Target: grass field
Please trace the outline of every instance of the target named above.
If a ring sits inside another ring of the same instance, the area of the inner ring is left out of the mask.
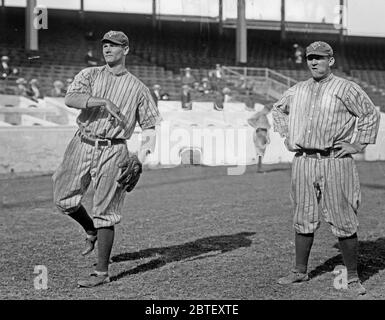
[[[77,280],[91,272],[96,261],[95,252],[85,258],[80,255],[84,243],[84,234],[80,227],[69,218],[56,212],[52,202],[51,176],[5,177],[0,178],[0,228],[1,260],[0,264],[1,282],[0,299],[215,299],[351,299],[344,292],[334,289],[332,269],[342,262],[337,243],[327,224],[323,223],[316,235],[309,266],[311,281],[287,287],[276,284],[276,279],[292,268],[294,251],[291,206],[289,195],[290,179],[290,164],[266,165],[266,174],[256,174],[256,166],[249,166],[243,176],[227,176],[225,167],[205,167],[195,166],[145,171],[136,189],[126,197],[123,220],[116,228],[116,235],[110,270],[113,282],[93,289],[80,289],[76,287]],[[370,299],[385,299],[385,293],[385,164],[381,162],[358,162],[362,191],[362,205],[360,209],[359,251],[359,270]],[[48,271],[48,290],[34,289],[35,265],[45,265]],[[85,208],[90,208],[92,191],[84,199]]]

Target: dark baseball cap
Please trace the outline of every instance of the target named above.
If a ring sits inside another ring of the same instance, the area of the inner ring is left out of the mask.
[[[331,46],[327,43],[322,41],[318,41],[311,43],[306,49],[306,56],[312,55],[327,56],[333,56],[333,50]]]
[[[115,44],[121,45],[125,45],[125,46],[129,44],[129,42],[128,38],[123,32],[119,31],[108,31],[103,37],[102,42],[111,42]]]

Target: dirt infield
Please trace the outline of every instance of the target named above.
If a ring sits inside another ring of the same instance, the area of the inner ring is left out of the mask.
[[[57,213],[52,203],[52,187],[50,175],[0,178],[0,232],[1,254],[0,271],[2,278],[0,299],[244,299],[351,299],[342,292],[334,289],[332,271],[342,260],[336,240],[324,222],[318,232],[310,259],[311,280],[306,283],[285,287],[276,284],[276,279],[292,268],[294,248],[289,195],[290,179],[290,164],[266,165],[266,174],[256,174],[256,166],[248,166],[246,174],[239,176],[227,176],[225,167],[184,167],[145,171],[136,189],[126,198],[123,221],[116,228],[116,240],[112,255],[113,262],[110,269],[113,281],[109,284],[92,289],[78,289],[75,281],[91,272],[96,258],[95,252],[85,258],[80,255],[84,239],[83,231],[66,216]],[[363,201],[360,211],[360,242],[359,271],[369,294],[368,299],[385,299],[385,218],[384,214],[385,166],[384,162],[360,163],[358,165],[362,185]],[[43,264],[48,270],[48,290],[34,289],[34,267]],[[93,192],[89,192],[84,201],[86,208],[90,207]]]

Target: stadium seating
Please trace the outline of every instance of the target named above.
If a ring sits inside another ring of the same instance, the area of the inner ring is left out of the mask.
[[[148,16],[129,14],[107,14],[88,11],[83,18],[76,11],[50,10],[50,24],[48,29],[39,31],[40,50],[36,52],[28,52],[23,48],[24,38],[24,10],[20,8],[6,8],[6,23],[1,25],[4,30],[0,34],[0,55],[8,55],[11,59],[11,64],[21,69],[20,76],[27,79],[38,78],[45,96],[49,93],[55,80],[65,80],[74,76],[78,71],[86,66],[84,59],[87,49],[93,49],[97,57],[101,62],[100,38],[106,30],[117,29],[124,30],[130,37],[130,52],[127,62],[130,71],[141,79],[146,85],[160,84],[163,90],[171,95],[171,99],[180,100],[180,68],[190,67],[200,70],[198,78],[202,79],[216,64],[227,65],[235,65],[235,29],[225,28],[223,34],[219,36],[217,23],[170,21],[160,20],[158,28],[154,29]],[[347,39],[342,50],[338,42],[338,36],[306,33],[288,33],[287,41],[281,41],[279,31],[257,30],[250,29],[248,33],[248,60],[245,66],[271,68],[297,80],[302,80],[308,77],[305,62],[297,66],[293,60],[293,43],[298,43],[305,47],[309,42],[323,38],[334,46],[336,53],[336,73],[345,76],[350,76],[368,83],[368,93],[377,104],[383,105],[383,97],[385,65],[383,59],[385,52],[385,45],[378,41]],[[15,93],[16,87],[15,83],[16,77],[12,76],[5,87],[4,81],[0,81],[0,93],[10,94]],[[89,28],[93,30],[95,36],[93,40],[85,39],[85,33]],[[196,100],[206,99],[213,100],[211,96],[207,97],[194,96]],[[261,96],[259,100],[268,103],[268,98]]]

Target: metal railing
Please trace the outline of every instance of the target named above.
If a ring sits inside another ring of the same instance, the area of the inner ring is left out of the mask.
[[[265,93],[275,99],[279,98],[282,93],[297,83],[298,82],[294,79],[286,76],[280,73],[267,68],[236,67],[234,66],[222,66],[224,78],[230,80],[243,78],[247,81],[255,81],[262,82],[266,85],[264,87]]]

